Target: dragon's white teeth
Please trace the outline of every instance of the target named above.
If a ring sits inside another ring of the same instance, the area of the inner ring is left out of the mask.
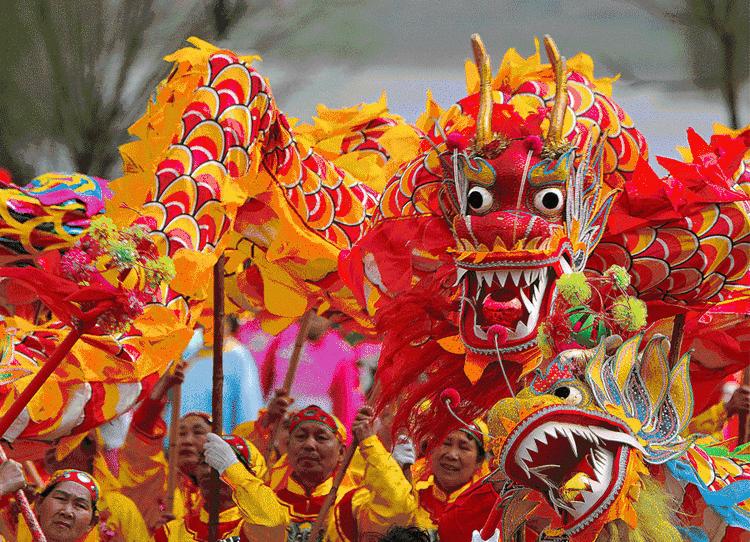
[[[529,331],[528,330],[527,324],[521,321],[519,321],[516,326],[515,333],[517,338],[526,336],[527,335]]]
[[[615,431],[595,426],[590,426],[590,430],[600,439],[605,441],[616,442],[628,445],[639,450],[645,454],[646,453],[642,445],[632,436],[627,433],[620,431]]]
[[[568,274],[573,272],[572,268],[565,258],[560,258],[559,263],[563,273]]]
[[[531,478],[531,474],[530,473],[529,468],[525,461],[521,460],[520,460],[516,462],[518,463],[518,464],[526,474],[529,479]]]
[[[487,340],[488,337],[487,332],[482,329],[480,325],[474,324],[474,332],[477,337],[483,340]]]
[[[522,273],[522,271],[517,269],[515,270],[511,270],[510,273],[513,281],[516,286],[520,285],[519,284]]]
[[[535,309],[535,306],[533,302],[529,299],[523,289],[520,289],[520,296],[526,308],[530,315]]]
[[[527,447],[524,447],[522,451],[520,453],[517,459],[520,462],[526,462],[530,463],[531,462],[531,458],[529,450]]]
[[[523,278],[526,285],[532,284],[534,282],[536,275],[536,270],[532,269],[526,269],[524,270],[523,271]]]
[[[578,456],[578,452],[575,437],[572,432],[568,427],[563,426],[559,429],[561,429],[563,433],[567,438],[571,446],[573,452],[575,456]]]
[[[459,268],[457,270],[457,277],[456,281],[454,285],[455,286],[459,285],[466,275],[468,271],[467,269]]]
[[[542,434],[535,435],[535,442],[539,444],[546,445],[547,443],[547,437],[548,435],[546,431],[542,432],[540,433]]]
[[[496,270],[494,273],[497,281],[500,286],[504,287],[506,281],[508,276],[508,271],[502,270]]]
[[[493,275],[493,271],[477,271],[476,273],[478,281],[480,288],[484,284],[490,286],[492,282]]]

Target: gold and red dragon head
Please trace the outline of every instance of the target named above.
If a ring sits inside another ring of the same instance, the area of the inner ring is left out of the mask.
[[[644,524],[642,505],[655,502],[646,481],[650,474],[645,465],[662,465],[685,454],[693,444],[695,437],[684,439],[681,434],[692,416],[693,398],[689,378],[689,354],[685,354],[672,369],[668,362],[670,343],[666,337],[657,334],[643,344],[643,335],[637,335],[614,348],[617,342],[604,341],[594,350],[565,350],[517,396],[501,400],[489,412],[489,425],[493,438],[491,444],[498,470],[514,487],[535,492],[549,506],[552,532],[564,539],[589,542],[596,539],[606,523],[618,520],[626,523],[628,529],[647,530],[655,526]],[[651,520],[664,519],[652,510]]]
[[[480,355],[513,354],[535,346],[538,324],[549,314],[555,294],[554,281],[563,273],[582,270],[590,253],[599,241],[616,191],[604,186],[602,163],[603,144],[590,133],[586,141],[574,145],[561,136],[568,103],[565,63],[551,38],[545,37],[545,46],[555,74],[556,92],[544,137],[541,123],[547,122],[546,111],[523,119],[509,105],[493,104],[490,61],[479,36],[471,38],[480,78],[480,93],[458,102],[465,112],[477,111],[472,141],[465,136],[472,131],[457,131],[446,136],[448,151],[441,155],[443,181],[439,196],[440,205],[456,243],[454,255],[458,281],[461,285],[460,336],[467,350]]]

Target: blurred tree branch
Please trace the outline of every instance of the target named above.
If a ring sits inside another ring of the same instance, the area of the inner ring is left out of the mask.
[[[656,17],[662,18],[670,23],[681,27],[684,37],[693,75],[693,82],[701,88],[720,89],[727,108],[730,124],[735,129],[740,126],[738,107],[738,95],[741,84],[748,76],[749,71],[747,59],[750,55],[749,35],[750,7],[747,1],[725,0],[687,0],[676,5],[672,2],[661,2],[657,0],[625,0],[629,3]]]
[[[236,36],[237,49],[261,54],[286,45],[306,27],[320,21],[333,10],[347,4],[346,0],[314,1],[186,0],[178,4],[167,0],[78,0],[74,3],[51,0],[19,0],[5,5],[0,23],[0,67],[4,75],[0,80],[0,166],[10,169],[16,179],[23,182],[42,170],[72,167],[81,172],[110,178],[119,174],[119,146],[128,140],[127,127],[141,115],[148,97],[169,67],[161,58],[182,45],[187,36],[198,35],[207,40],[225,41],[242,26],[243,34]],[[313,47],[297,47],[303,51],[290,55],[297,60],[318,53]]]

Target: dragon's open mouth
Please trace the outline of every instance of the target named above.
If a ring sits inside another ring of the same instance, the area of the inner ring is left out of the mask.
[[[518,484],[537,490],[544,495],[561,518],[566,529],[571,532],[576,532],[595,519],[618,495],[622,485],[627,457],[630,448],[642,448],[637,440],[619,424],[609,418],[567,407],[552,407],[534,415],[515,430],[506,444],[502,457],[505,472]]]
[[[459,282],[463,282],[461,333],[465,343],[470,350],[485,354],[495,353],[494,335],[490,331],[497,326],[504,328],[503,339],[498,345],[501,351],[521,350],[533,345],[537,332],[538,323],[547,316],[552,300],[551,292],[554,287],[554,282],[559,273],[553,265],[545,265],[522,267],[476,267],[459,265],[457,272]]]

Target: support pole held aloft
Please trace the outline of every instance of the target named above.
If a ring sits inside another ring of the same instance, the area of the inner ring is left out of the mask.
[[[80,336],[81,332],[80,329],[73,327],[63,341],[57,347],[49,358],[13,403],[6,413],[0,420],[0,439],[4,435],[7,430],[21,413],[30,401],[60,364],[71,349]]]
[[[680,313],[674,317],[672,335],[670,341],[670,352],[668,360],[670,368],[674,368],[680,360],[680,355],[683,341],[684,333],[685,319],[686,317],[684,313]]]
[[[302,351],[312,319],[313,312],[309,310],[301,317],[299,330],[297,334],[290,360],[289,366],[283,383],[282,392],[283,395],[289,395],[294,382]],[[264,458],[269,468],[271,467],[270,460],[278,438],[282,425],[283,420],[277,420],[274,426],[264,454]]]
[[[214,307],[213,322],[213,366],[212,389],[212,431],[217,434],[222,435],[223,421],[222,417],[223,407],[223,356],[224,334],[224,294],[225,264],[226,258],[222,254],[215,264],[213,274],[213,303]],[[209,505],[209,519],[208,542],[217,542],[218,538],[219,500],[219,494],[221,481],[217,471],[213,471],[211,494]]]
[[[317,518],[314,523],[311,530],[310,542],[319,542],[325,531],[327,523],[328,514],[331,508],[335,503],[338,491],[343,480],[350,465],[359,443],[357,439],[353,437],[345,452],[344,456],[339,466],[335,476],[330,490],[323,502]],[[366,398],[366,405],[372,406],[379,391],[378,385],[374,385],[369,391]]]

